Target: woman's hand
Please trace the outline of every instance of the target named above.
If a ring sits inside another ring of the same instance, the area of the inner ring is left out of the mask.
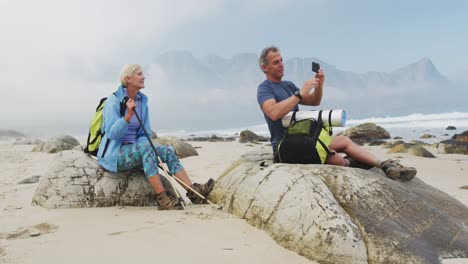
[[[129,123],[134,114],[134,109],[136,108],[136,104],[134,100],[130,98],[126,103],[126,106],[128,110],[127,113],[124,118],[127,123]]]

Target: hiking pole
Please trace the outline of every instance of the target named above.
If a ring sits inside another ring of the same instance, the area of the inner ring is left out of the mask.
[[[204,200],[202,201],[206,201],[210,204],[218,208],[219,209],[223,208],[222,207],[215,204],[209,200],[204,196],[198,192],[196,191],[192,188],[176,177],[174,177],[176,181],[190,190],[198,196]]]
[[[155,156],[157,157],[160,163],[162,163],[157,153],[153,143],[140,118],[138,114],[137,113],[136,109],[134,109],[134,113],[140,125],[144,132],[144,133],[152,148]],[[176,195],[184,210],[185,211],[186,211],[185,204],[184,206],[184,201],[179,194],[177,190],[171,180],[165,175],[165,176],[170,184]],[[123,100],[125,104],[129,99],[129,96],[125,96]],[[165,169],[163,168],[164,172],[167,173]]]
[[[211,205],[212,205],[218,208],[216,209],[221,209],[222,207],[215,204],[209,200],[204,196],[182,181],[173,175],[167,172],[164,166],[162,166],[164,171],[167,175],[169,175],[178,182],[185,187],[190,190],[205,201],[206,201]],[[150,139],[149,135],[144,126],[136,110],[135,109],[134,114],[136,115],[138,122],[139,120],[140,125],[144,132],[157,158],[161,165],[163,163],[158,155],[157,156],[156,150],[151,139]],[[183,204],[183,199],[180,196],[175,188],[173,184],[170,180],[168,180],[171,184],[172,187],[176,193],[177,197],[181,202]],[[125,103],[129,100],[129,96],[125,96],[124,99],[123,99]],[[184,204],[183,206],[185,210]]]
[[[210,204],[216,207],[218,208],[216,209],[222,209],[222,207],[217,205],[213,203],[204,196],[196,191],[181,180],[174,176],[172,176],[176,181],[187,188],[193,192],[198,196],[204,200],[202,201],[206,201]],[[165,172],[166,174],[171,175],[171,174],[167,172],[165,167],[161,165],[161,167]],[[161,164],[163,163],[161,160],[159,156],[157,156],[158,160]]]

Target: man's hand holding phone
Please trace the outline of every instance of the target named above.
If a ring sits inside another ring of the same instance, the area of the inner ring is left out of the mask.
[[[312,71],[316,73],[315,78],[319,80],[319,85],[323,85],[325,78],[325,77],[323,70],[320,68],[320,64],[315,62],[312,62]]]
[[[313,89],[317,87],[319,84],[319,79],[317,78],[311,78],[305,82],[303,86],[300,90],[302,96],[305,97],[313,92]]]

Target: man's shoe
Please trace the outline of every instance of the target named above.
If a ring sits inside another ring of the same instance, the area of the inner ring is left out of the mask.
[[[387,177],[393,180],[398,180],[404,182],[405,182],[409,181],[413,179],[417,173],[417,172],[416,168],[412,167],[406,167],[402,165],[397,161],[389,159],[381,163],[381,169],[383,170]]]
[[[202,198],[190,189],[188,190],[186,196],[190,199],[193,204],[199,204],[206,203],[206,198],[209,193],[210,193],[213,188],[215,183],[214,179],[210,178],[205,184],[193,183],[191,187],[192,189],[200,194],[205,197],[205,199]]]
[[[160,210],[171,210],[175,209],[177,210],[181,209],[181,206],[180,201],[176,200],[178,199],[170,195],[164,191],[165,192],[163,192],[156,194],[156,199],[158,203],[159,207],[157,208]]]

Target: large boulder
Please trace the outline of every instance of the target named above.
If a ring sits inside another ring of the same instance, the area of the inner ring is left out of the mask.
[[[406,153],[411,154],[415,156],[431,158],[437,158],[432,153],[422,146],[417,144],[411,144],[405,143],[403,144],[399,144],[391,148],[387,153]]]
[[[365,123],[354,127],[352,127],[340,134],[346,136],[347,136],[357,143],[364,143],[380,139],[388,139],[390,138],[390,134],[383,128],[373,123]]]
[[[196,150],[193,146],[186,142],[182,141],[175,137],[172,137],[168,136],[166,137],[160,137],[153,139],[153,142],[158,145],[172,146],[173,147],[176,154],[180,159],[187,157],[193,156],[197,156],[198,154]]]
[[[460,134],[454,134],[450,140],[445,140],[441,141],[438,145],[438,151],[439,153],[450,154],[463,154],[468,155],[468,131],[465,131]]]
[[[250,224],[267,231],[272,238],[285,247],[319,263],[440,263],[440,258],[468,257],[468,208],[457,200],[415,178],[411,182],[403,183],[387,179],[378,168],[372,171],[334,166],[287,164],[272,164],[270,152],[252,152],[245,155],[219,178],[209,198],[223,206],[223,209],[247,220]]]
[[[451,139],[456,141],[460,141],[463,142],[468,143],[468,130],[466,131],[465,131],[459,134],[454,134]]]
[[[46,141],[47,142],[42,142],[35,147],[34,147],[32,151],[34,152],[38,152],[55,153],[66,150],[70,150],[79,145],[80,145],[79,141],[73,137],[68,135],[62,135],[54,137],[53,137]]]
[[[245,130],[240,132],[239,141],[240,143],[257,142],[267,142],[268,140],[268,138],[261,136],[260,136],[249,130]]]
[[[461,154],[468,155],[468,143],[460,141],[454,140],[444,140],[439,143],[437,147],[438,153],[445,154]]]
[[[119,205],[122,206],[146,206],[155,205],[153,189],[149,184],[143,172],[138,170],[134,170],[125,172],[113,173],[106,171],[100,167],[95,159],[86,154],[81,151],[74,150],[60,152],[51,164],[45,176],[41,177],[37,188],[33,197],[33,203],[40,205],[47,208],[66,208],[89,207],[98,207]]]

